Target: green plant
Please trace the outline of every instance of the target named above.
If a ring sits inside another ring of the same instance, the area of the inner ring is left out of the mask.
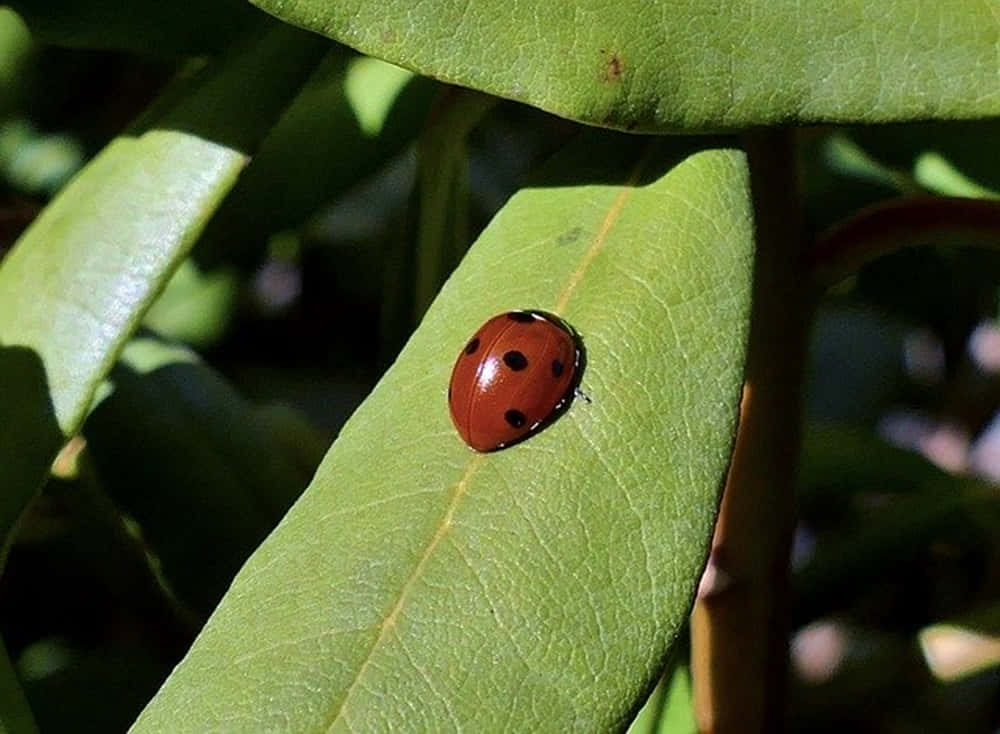
[[[155,688],[199,628],[192,647],[135,721],[133,731],[418,729],[679,731],[697,724],[718,731],[772,731],[788,720],[784,696],[789,628],[845,608],[821,593],[842,576],[957,536],[995,572],[997,501],[981,484],[937,476],[923,460],[905,474],[907,490],[932,479],[961,492],[912,492],[888,534],[844,524],[798,574],[799,597],[788,586],[810,329],[828,288],[854,276],[836,295],[920,312],[868,262],[914,244],[995,246],[1000,210],[993,199],[997,166],[961,160],[958,129],[990,139],[1000,107],[996,53],[1000,24],[984,3],[747,3],[708,8],[704,3],[420,3],[318,0],[196,3],[20,2],[0,17],[3,108],[17,135],[0,136],[0,164],[10,193],[37,202],[58,188],[0,263],[0,523],[5,561],[44,573],[31,548],[60,559],[76,548],[82,569],[128,601],[97,605],[128,612],[114,635],[28,634],[12,620],[3,628],[17,664],[0,659],[0,718],[9,731],[71,727],[53,713],[91,680],[137,679],[136,699]],[[582,387],[589,397],[528,442],[488,455],[470,453],[450,425],[445,392],[454,355],[485,318],[511,308],[543,308],[568,320],[587,349]],[[66,99],[96,58],[93,84],[127,100],[137,122],[75,123],[74,135],[96,155],[71,178],[74,155],[52,155],[54,173],[25,178],[12,162],[48,127],[73,126]],[[286,374],[306,375],[286,391],[334,431],[319,366],[366,388],[387,362],[392,363],[319,462],[328,439],[294,411],[246,400],[241,391],[274,399]],[[963,340],[972,322],[995,310],[996,268],[978,261],[929,315],[946,339]],[[876,439],[867,418],[857,474],[822,473],[848,507],[906,461]],[[975,614],[977,631],[993,629],[996,590],[980,582],[942,615]],[[57,50],[48,43],[144,56],[134,86],[113,75],[136,58]],[[692,694],[680,651],[710,546],[713,558],[690,619]],[[875,123],[964,120],[965,128],[906,126],[894,139]],[[105,703],[105,727],[123,727],[137,705]],[[806,448],[851,446],[852,432],[832,430]],[[49,505],[64,508],[79,536],[52,526]],[[801,495],[806,516],[823,482],[808,480]],[[970,296],[964,319],[946,319],[962,293]],[[826,455],[815,449],[804,457],[805,478]]]

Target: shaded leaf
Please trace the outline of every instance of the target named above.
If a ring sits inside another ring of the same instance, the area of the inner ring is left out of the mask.
[[[235,308],[239,286],[237,275],[231,269],[221,268],[206,273],[201,271],[196,263],[189,258],[179,266],[167,284],[163,292],[151,306],[145,315],[144,324],[164,337],[198,346],[203,346],[216,342],[224,331]]]
[[[58,650],[69,659],[48,673],[26,684],[27,691],[43,732],[73,732],[85,728],[92,731],[116,732],[125,730],[134,711],[140,709],[144,700],[156,687],[163,674],[164,663],[150,655],[149,651],[137,646],[120,644],[89,650]],[[56,641],[42,641],[37,647]]]
[[[84,432],[107,490],[121,509],[139,522],[146,542],[159,559],[167,582],[181,600],[207,616],[240,566],[307,485],[323,453],[299,423],[296,451],[289,450],[290,436],[273,436],[273,410],[260,417],[258,410],[188,350],[168,346],[149,339],[136,339],[127,346],[117,367],[111,372],[112,391],[91,414]]]
[[[37,731],[37,726],[5,646],[0,643],[0,730],[5,734],[32,734]]]
[[[7,116],[21,99],[28,76],[28,72],[37,52],[37,47],[28,29],[21,18],[6,6],[0,9],[0,114]]]
[[[171,91],[142,125],[112,142],[47,207],[0,264],[0,384],[5,392],[0,403],[0,479],[5,505],[0,528],[5,533],[45,475],[63,437],[76,433],[98,386],[143,313],[197,237],[209,215],[231,187],[252,150],[328,46],[323,40],[276,24],[262,37],[255,37],[225,60]],[[245,102],[245,85],[254,83],[255,102],[251,112]]]
[[[261,20],[261,16],[240,0],[175,0],[168,2],[153,0],[131,0],[127,3],[103,0],[13,0],[7,4],[21,14],[35,35],[45,42],[69,46],[123,50],[146,55],[179,56],[222,50],[242,32]]]
[[[473,130],[496,103],[495,98],[462,90],[448,90],[439,100],[433,119],[426,127],[419,140],[416,185],[416,196],[418,216],[413,273],[414,286],[413,323],[418,323],[448,274],[452,272],[470,244],[468,201],[468,138]]]
[[[802,449],[800,477],[805,515],[828,523],[839,514],[849,513],[852,502],[865,494],[885,496],[892,495],[905,496],[948,483],[950,476],[922,456],[891,445],[871,430],[833,422],[811,422],[805,432]],[[856,508],[866,515],[867,508]]]
[[[33,194],[53,195],[82,167],[85,157],[83,147],[79,142],[66,135],[48,135],[38,132],[27,120],[15,118],[0,125],[0,176],[16,190]]]
[[[427,113],[432,95],[440,87],[427,79],[414,78],[407,72],[375,59],[352,57],[346,49],[336,48],[329,53],[261,145],[261,149],[228,198],[209,223],[195,254],[200,262],[211,265],[221,262],[255,262],[268,236],[287,228],[299,228],[320,206],[332,200],[398,153],[418,131]]]
[[[952,553],[974,555],[982,553],[1000,525],[1000,508],[990,488],[975,481],[953,479],[865,514],[857,528],[827,539],[796,573],[795,581],[796,601],[793,613],[797,623],[813,618],[830,610],[844,608],[858,596],[889,582],[898,581],[908,567],[924,567],[929,548],[935,543],[944,543],[952,547]]]

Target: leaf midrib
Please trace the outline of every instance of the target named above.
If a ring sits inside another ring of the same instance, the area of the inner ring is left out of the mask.
[[[326,717],[327,723],[324,728],[329,733],[338,722],[344,718],[352,695],[359,685],[382,643],[395,626],[412,591],[437,548],[448,533],[455,515],[472,481],[485,461],[487,454],[478,453],[473,455],[460,478],[451,491],[451,499],[441,521],[417,562],[412,572],[403,584],[395,603],[379,625],[379,632],[368,651],[358,670],[332,715]],[[556,298],[552,311],[557,316],[561,317],[573,295],[583,280],[590,266],[602,248],[636,188],[640,176],[655,146],[655,142],[651,142],[642,153],[603,218],[597,232],[580,259],[579,263]]]

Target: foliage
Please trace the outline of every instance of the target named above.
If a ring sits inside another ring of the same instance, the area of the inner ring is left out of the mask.
[[[991,418],[999,403],[996,253],[1000,219],[1000,168],[980,148],[996,134],[998,21],[984,3],[834,3],[650,4],[273,0],[121,4],[18,1],[0,15],[0,533],[4,563],[0,594],[0,725],[11,732],[133,729],[137,732],[399,729],[686,731],[731,717],[801,728],[987,730],[998,682],[997,624],[998,510]],[[569,321],[584,343],[581,391],[564,414],[527,442],[479,455],[461,443],[448,418],[446,391],[453,358],[483,320],[510,308],[543,308]],[[936,647],[971,637],[978,652],[944,666]],[[726,583],[745,591],[756,616],[735,614]],[[791,641],[789,699],[782,704],[786,633]]]

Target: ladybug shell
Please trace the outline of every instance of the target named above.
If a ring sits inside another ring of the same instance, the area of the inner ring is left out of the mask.
[[[526,437],[557,415],[571,396],[579,366],[580,351],[574,334],[554,317],[535,311],[513,311],[490,318],[473,336],[459,355],[453,370],[449,388],[449,405],[453,422],[464,441],[475,450],[485,452],[505,447]]]

